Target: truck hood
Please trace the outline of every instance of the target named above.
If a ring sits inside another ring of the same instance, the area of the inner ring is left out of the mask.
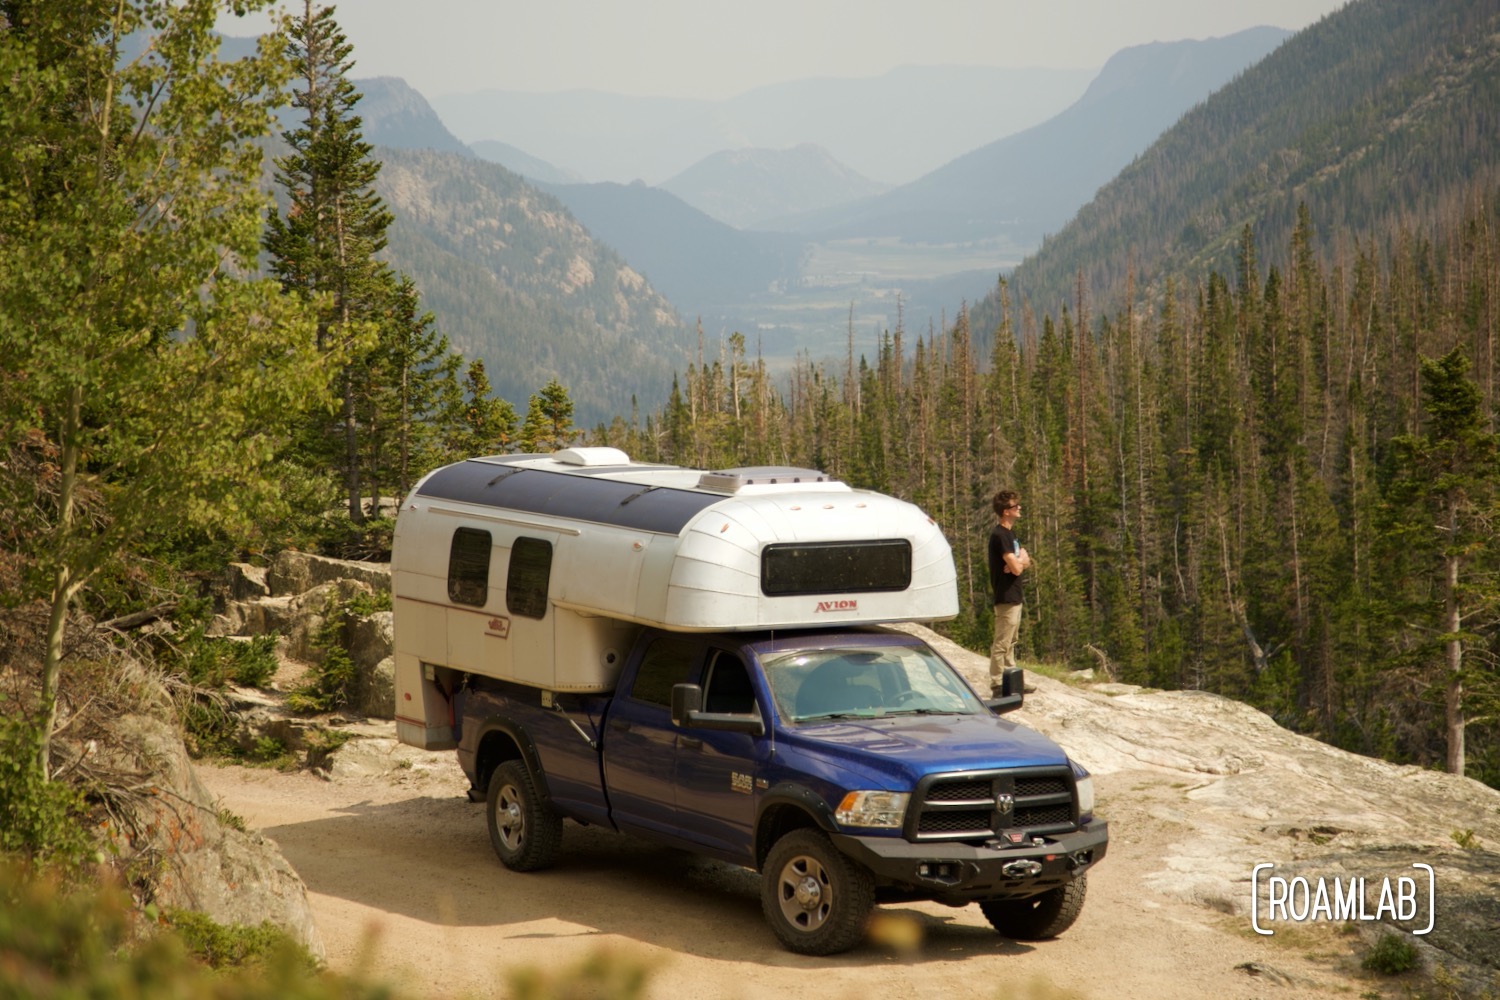
[[[1064,751],[1050,739],[1022,725],[990,715],[950,715],[902,716],[862,719],[840,719],[818,724],[803,724],[783,731],[785,740],[813,752],[842,761],[853,768],[887,773],[900,772],[912,781],[933,772],[1066,764]]]

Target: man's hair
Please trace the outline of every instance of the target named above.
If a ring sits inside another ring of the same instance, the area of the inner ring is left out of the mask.
[[[1010,490],[1001,490],[994,495],[993,502],[993,508],[997,517],[1003,517],[1006,509],[1016,504],[1019,499],[1019,494]]]

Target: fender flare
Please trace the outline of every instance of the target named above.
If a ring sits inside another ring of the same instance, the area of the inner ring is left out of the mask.
[[[833,815],[833,809],[825,798],[806,786],[795,782],[782,782],[774,786],[761,796],[756,816],[753,850],[758,869],[777,837],[772,837],[762,841],[767,813],[777,808],[790,807],[808,816],[814,826],[829,834],[840,832]]]
[[[541,764],[540,755],[534,740],[525,726],[512,718],[498,714],[488,716],[477,726],[478,736],[475,743],[476,751],[476,775],[479,767],[478,751],[492,735],[499,733],[509,738],[519,750],[520,758],[532,775],[538,790],[544,800],[550,803],[551,799],[545,771]],[[480,794],[487,793],[487,788],[477,789]],[[488,784],[488,773],[484,782]]]

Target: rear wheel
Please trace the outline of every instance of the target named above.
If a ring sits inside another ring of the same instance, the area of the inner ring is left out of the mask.
[[[997,900],[981,902],[980,906],[985,916],[999,934],[1015,940],[1032,941],[1052,938],[1064,932],[1074,923],[1081,912],[1086,895],[1087,877],[1081,876],[1072,882],[1032,897],[1015,900]]]
[[[531,871],[550,867],[554,861],[561,839],[562,820],[539,793],[533,776],[523,762],[513,760],[500,764],[490,777],[486,810],[491,843],[504,866],[516,871]]]
[[[784,836],[771,848],[762,875],[762,908],[774,934],[788,950],[802,954],[827,955],[849,950],[862,940],[874,901],[874,879],[867,869],[840,853],[823,833],[813,829],[797,829]]]

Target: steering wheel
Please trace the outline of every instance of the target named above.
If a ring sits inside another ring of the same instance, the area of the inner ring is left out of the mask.
[[[920,692],[914,689],[907,689],[894,697],[891,701],[892,707],[899,707],[904,706],[916,701],[927,701],[926,696]]]

